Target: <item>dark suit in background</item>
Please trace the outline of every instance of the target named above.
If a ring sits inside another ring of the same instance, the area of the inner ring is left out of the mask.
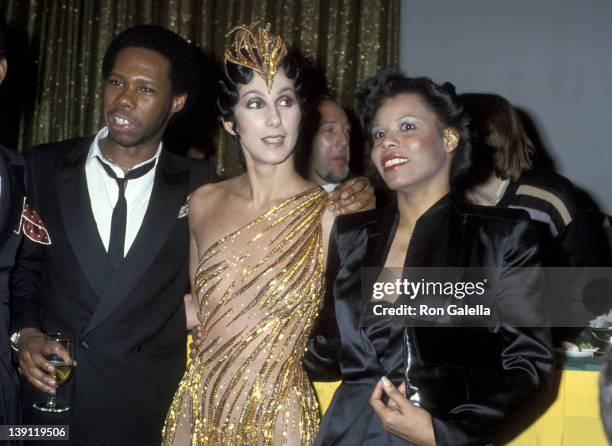
[[[13,267],[16,253],[21,237],[14,231],[18,226],[22,208],[24,192],[24,174],[25,166],[22,157],[16,152],[0,146],[0,307],[0,425],[9,424],[17,424],[19,419],[19,379],[11,360],[11,352],[9,344],[9,305],[10,301],[9,284],[10,275]],[[9,443],[0,441],[2,445]]]
[[[27,160],[33,194],[28,199],[32,208],[40,214],[52,242],[46,246],[25,239],[14,277],[15,301],[12,324],[13,331],[28,327],[36,327],[43,331],[67,331],[75,336],[75,358],[78,364],[73,378],[57,393],[70,395],[71,410],[66,414],[40,414],[30,409],[32,397],[40,399],[46,396],[27,386],[24,416],[28,423],[70,423],[71,443],[81,445],[159,445],[165,414],[184,370],[186,357],[186,324],[183,297],[188,281],[188,226],[184,207],[190,193],[197,187],[215,179],[212,163],[182,158],[163,149],[158,162],[152,193],[142,225],[121,267],[114,270],[100,237],[92,211],[86,180],[85,161],[93,138],[83,138],[34,148],[29,152]]]

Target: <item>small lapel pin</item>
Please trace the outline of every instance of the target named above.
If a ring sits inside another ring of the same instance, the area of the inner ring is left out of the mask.
[[[179,212],[178,219],[181,219],[187,216],[189,212],[189,203],[190,195],[189,195],[186,200],[186,203],[181,207]]]

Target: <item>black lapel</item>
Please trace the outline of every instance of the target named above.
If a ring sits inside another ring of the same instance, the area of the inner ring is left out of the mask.
[[[157,256],[168,237],[178,218],[181,206],[185,204],[188,191],[189,173],[185,170],[176,167],[167,153],[163,150],[155,176],[154,184],[148,207],[141,227],[124,261],[116,273],[90,320],[82,335],[85,336],[110,315],[129,294],[145,273]]]
[[[399,218],[397,203],[394,201],[383,209],[378,220],[370,231],[368,238],[365,257],[363,265],[368,268],[368,274],[363,276],[362,290],[373,290],[373,281],[376,281],[384,265],[397,229]],[[368,292],[362,292],[362,317],[366,314],[367,309],[371,302],[371,294]]]
[[[369,348],[374,352],[375,348],[371,343],[369,335],[371,330],[377,331],[382,328],[384,331],[386,325],[390,325],[389,330],[393,329],[393,323],[389,320],[385,322],[384,317],[377,317],[376,322],[372,325],[372,321],[365,320],[372,314],[372,295],[370,291],[373,289],[373,282],[379,279],[380,273],[383,268],[390,249],[399,223],[399,212],[397,206],[397,202],[395,200],[383,209],[378,220],[370,231],[367,244],[364,266],[368,266],[368,274],[362,276],[362,292],[361,325],[364,332],[363,339],[370,344]],[[385,375],[384,359],[388,353],[385,352],[382,357],[377,359],[380,365],[380,373]],[[391,339],[387,334],[387,340]]]
[[[58,198],[65,231],[82,271],[89,281],[100,299],[108,286],[109,276],[113,272],[113,268],[100,237],[93,213],[87,186],[85,170],[85,162],[92,139],[87,139],[75,145],[73,149],[68,152],[62,163],[58,166],[57,185]]]
[[[459,211],[457,205],[457,199],[454,194],[450,193],[443,197],[422,215],[416,223],[405,262],[403,267],[454,267],[463,264],[461,260],[466,251],[464,246],[465,242],[462,222],[463,216]]]
[[[455,267],[460,264],[462,255],[467,252],[464,248],[462,225],[460,221],[463,217],[458,211],[455,202],[454,195],[450,193],[443,197],[431,207],[417,220],[404,263],[403,279],[418,280],[429,272],[428,267]],[[396,323],[391,323],[389,339],[396,339],[405,328],[404,324]],[[387,350],[381,359],[381,365],[393,360],[394,354],[392,350],[393,344],[390,344]],[[415,267],[417,277],[412,276],[410,272],[415,273]],[[390,237],[393,238],[394,230]],[[455,275],[455,270],[450,273]]]
[[[380,217],[369,235],[368,244],[366,251],[366,259],[365,264],[369,266],[383,266],[395,235],[399,219],[399,214],[396,201],[394,201],[382,210]]]

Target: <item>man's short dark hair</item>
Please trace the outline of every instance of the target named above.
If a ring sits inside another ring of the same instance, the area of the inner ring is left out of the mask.
[[[4,31],[4,25],[0,23],[0,59],[2,59],[6,57],[5,54],[5,50]]]
[[[197,53],[194,47],[176,33],[157,25],[140,25],[129,28],[121,33],[112,41],[105,54],[102,66],[103,79],[107,79],[112,70],[118,53],[125,48],[132,47],[148,49],[159,53],[168,60],[170,67],[170,77],[174,95],[194,93],[199,81],[199,62]]]

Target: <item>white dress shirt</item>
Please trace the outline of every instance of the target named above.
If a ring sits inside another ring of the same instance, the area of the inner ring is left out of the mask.
[[[85,165],[86,180],[92,209],[94,217],[100,237],[107,252],[109,245],[112,215],[113,210],[118,198],[118,186],[116,180],[110,177],[96,158],[97,156],[114,171],[118,178],[126,176],[121,168],[111,163],[103,156],[99,146],[99,141],[107,136],[109,130],[105,127],[99,131],[90,147]],[[158,161],[162,148],[161,142],[156,154],[148,160],[134,166],[134,169],[155,159],[156,163],[154,168],[141,177],[127,181],[125,192],[125,197],[127,204],[127,219],[124,249],[124,256],[126,256],[141,227],[149,202],[153,187]]]

